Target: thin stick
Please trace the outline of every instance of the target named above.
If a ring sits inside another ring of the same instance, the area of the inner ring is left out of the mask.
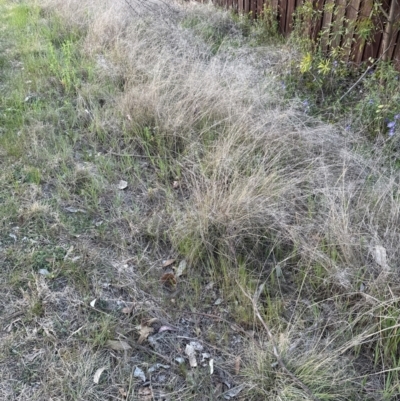
[[[114,152],[110,150],[108,153],[115,156],[124,157],[128,157],[147,158],[158,158],[169,159],[173,157],[168,156],[164,156],[154,155],[156,156],[150,155],[133,154],[127,153],[128,154],[122,153]]]
[[[241,285],[237,281],[237,284],[245,296],[249,299],[252,304],[253,310],[256,316],[263,326],[272,345],[274,355],[279,365],[283,372],[291,378],[297,385],[303,389],[312,400],[316,401],[320,401],[303,382],[288,369],[282,359],[280,355],[274,338],[269,328],[265,322],[262,318],[260,314],[255,300],[245,291]]]
[[[354,87],[358,85],[358,84],[365,76],[376,63],[376,62],[369,66],[368,66],[364,73],[361,76],[348,90],[338,101],[339,102],[349,94],[354,88]]]
[[[388,47],[377,60],[375,60],[373,64],[367,67],[367,68],[363,74],[360,77],[348,90],[338,101],[339,102],[345,97],[353,90],[355,86],[357,86],[359,82],[363,79],[370,69],[372,69],[383,57],[387,52],[389,49],[389,47]]]

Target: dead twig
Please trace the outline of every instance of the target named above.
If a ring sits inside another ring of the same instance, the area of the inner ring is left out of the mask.
[[[146,158],[154,159],[158,158],[167,159],[173,158],[169,156],[149,155],[145,155],[133,153],[120,153],[109,150],[111,151],[107,152],[111,155],[121,157],[127,157]]]
[[[338,103],[342,101],[360,82],[373,67],[378,64],[379,61],[382,60],[388,51],[389,50],[389,46],[381,55],[377,60],[376,60],[369,66],[367,68],[357,81],[351,86],[348,90],[338,101]]]
[[[373,67],[380,59],[378,59],[371,65],[367,67],[367,68],[357,81],[351,86],[348,90],[338,101],[339,102],[341,102],[359,83],[365,76]]]
[[[278,364],[283,372],[293,380],[298,386],[302,388],[312,400],[316,401],[320,401],[304,383],[287,368],[283,360],[280,355],[273,335],[268,326],[263,319],[259,313],[257,305],[256,300],[249,295],[237,281],[237,284],[245,296],[249,299],[252,304],[253,310],[257,318],[263,326],[272,345],[274,355],[276,359]]]

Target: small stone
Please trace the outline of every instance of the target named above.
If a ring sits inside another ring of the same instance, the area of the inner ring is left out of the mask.
[[[41,269],[37,272],[40,274],[46,276],[47,276],[51,273],[46,269]]]
[[[127,181],[121,180],[120,180],[118,184],[118,189],[123,190],[127,188],[128,186],[128,185]]]

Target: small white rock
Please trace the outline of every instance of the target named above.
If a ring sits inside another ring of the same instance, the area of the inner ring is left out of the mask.
[[[134,377],[139,378],[144,382],[146,381],[146,378],[143,370],[138,367],[135,367],[134,373]]]
[[[40,274],[46,276],[47,276],[51,273],[46,269],[41,269],[37,272]]]
[[[197,367],[197,363],[194,346],[187,344],[185,350],[185,354],[188,356],[189,360],[190,367],[195,368],[193,367]]]
[[[118,184],[118,189],[122,190],[126,189],[128,185],[127,181],[121,180],[120,180]]]

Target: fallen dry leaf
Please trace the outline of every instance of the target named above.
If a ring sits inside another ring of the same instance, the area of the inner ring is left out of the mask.
[[[218,382],[213,392],[216,397],[219,397],[222,393],[222,388],[223,384],[220,382]]]
[[[69,256],[73,251],[74,250],[74,246],[72,245],[68,250],[65,255],[64,257],[64,261],[67,260],[67,259]]]
[[[185,349],[185,353],[188,357],[189,359],[189,363],[192,368],[197,367],[197,362],[195,354],[195,349],[192,345],[188,344],[187,344]]]
[[[163,325],[163,327],[162,325],[158,331],[158,333],[159,333],[166,331],[173,331],[177,330],[169,326]]]
[[[259,286],[254,297],[254,299],[258,300],[262,293],[264,289],[266,282],[265,282],[260,285]],[[278,270],[276,270],[277,274],[278,279],[281,276],[278,276]]]
[[[161,277],[161,279],[160,279],[162,284],[169,287],[175,287],[177,284],[176,276],[173,273],[169,272],[168,273],[164,273]]]
[[[120,311],[123,313],[129,315],[132,313],[135,305],[133,302],[132,305],[127,307],[125,307]]]
[[[174,262],[175,264],[176,259],[167,259],[169,260],[164,260],[162,264],[162,267],[165,268],[173,264]]]
[[[211,290],[213,288],[214,284],[214,282],[211,282],[207,284],[205,288],[205,290]]]
[[[151,318],[147,320],[143,320],[142,323],[144,325],[145,325],[149,326],[158,321],[158,318]]]
[[[170,365],[166,365],[158,363],[152,366],[148,369],[148,373],[153,373],[160,369],[160,368],[165,369],[169,369],[170,367]]]
[[[71,213],[78,213],[78,212],[82,213],[86,213],[86,211],[85,210],[73,207],[66,207],[65,210]]]
[[[189,345],[193,347],[195,351],[202,351],[204,347],[203,346],[200,342],[196,341],[191,341]]]
[[[97,384],[99,383],[100,377],[103,372],[106,368],[107,367],[103,367],[98,369],[97,370],[94,375],[93,380],[94,383]]]
[[[210,374],[211,375],[212,375],[214,371],[214,361],[215,360],[211,359],[209,360]]]
[[[146,377],[144,372],[141,368],[137,367],[135,367],[134,373],[134,377],[139,378],[144,382],[146,382]]]
[[[139,333],[140,335],[138,340],[138,344],[142,344],[148,337],[150,334],[154,332],[154,329],[151,327],[147,325],[141,324],[139,327]]]
[[[128,343],[124,342],[126,341],[116,340],[108,340],[106,344],[106,346],[116,351],[125,351],[131,349],[131,348]]]
[[[127,393],[124,388],[119,388],[118,390],[120,395],[124,398],[128,397],[127,396]]]
[[[186,260],[182,260],[179,264],[177,269],[176,272],[176,276],[179,277],[184,274],[187,266],[187,264]]]
[[[231,389],[227,392],[224,393],[224,398],[227,399],[233,398],[237,396],[243,389],[246,386],[243,384],[240,385]]]
[[[142,401],[150,401],[154,399],[153,394],[151,387],[141,387],[138,392],[139,400]]]
[[[385,270],[389,270],[389,267],[387,263],[387,258],[386,249],[382,246],[379,245],[375,247],[374,250],[373,256],[377,264],[383,268]]]
[[[275,272],[278,279],[282,277],[283,275],[282,268],[278,263],[275,268]],[[259,293],[261,294],[263,289],[259,289]],[[263,284],[265,284],[264,282]]]

